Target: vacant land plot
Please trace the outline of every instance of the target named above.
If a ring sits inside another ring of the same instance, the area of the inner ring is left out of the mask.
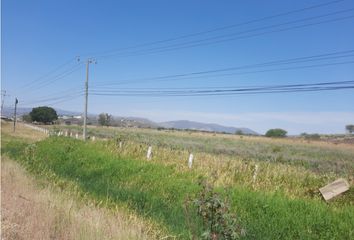
[[[2,239],[16,240],[23,239],[125,239],[155,239],[156,234],[154,228],[150,223],[142,221],[133,214],[121,209],[116,208],[112,209],[100,208],[94,200],[88,199],[83,196],[74,188],[69,186],[64,188],[38,175],[35,179],[27,173],[22,166],[2,154],[1,159],[1,221]],[[19,124],[15,134],[12,130],[12,125],[6,123],[2,125],[2,142],[3,146],[20,138],[19,144],[28,144],[45,138],[45,134],[39,133]]]
[[[298,141],[243,138],[225,135],[171,132],[163,132],[151,130],[131,130],[113,129],[112,140],[89,142],[62,137],[52,137],[34,144],[30,144],[14,139],[6,142],[3,151],[23,164],[34,174],[44,176],[49,180],[64,185],[73,185],[90,198],[103,203],[109,210],[122,205],[169,232],[172,238],[189,239],[192,233],[190,221],[198,222],[198,216],[185,213],[186,199],[194,198],[200,192],[199,179],[204,178],[214,183],[218,191],[230,202],[233,212],[237,214],[239,221],[246,233],[243,239],[351,239],[354,235],[354,194],[353,187],[347,192],[329,203],[325,203],[317,189],[340,176],[352,181],[354,149],[350,146],[342,145],[309,144]],[[191,170],[186,165],[190,151],[194,153],[195,159]],[[151,160],[146,160],[146,152],[149,145],[153,146],[153,156]],[[112,131],[112,129],[102,129],[102,131]],[[193,232],[200,232],[199,228]]]
[[[354,153],[354,145],[346,144],[336,144],[318,141],[310,141],[292,138],[288,139],[272,139],[261,137],[238,136],[225,134],[218,134],[194,132],[172,131],[165,130],[161,131],[150,129],[136,129],[97,127],[91,127],[89,130],[89,135],[108,139],[115,138],[120,141],[129,141],[145,145],[169,148],[172,150],[186,150],[192,152],[198,152],[218,155],[237,158],[247,160],[284,163],[288,165],[302,166],[308,169],[318,172],[327,173],[332,172],[349,175],[353,175],[354,164],[352,160]],[[82,128],[74,127],[61,127],[55,126],[50,128],[55,130],[64,129],[75,132],[80,132]]]

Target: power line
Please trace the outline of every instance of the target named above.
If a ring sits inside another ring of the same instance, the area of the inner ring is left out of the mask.
[[[194,92],[201,93],[199,92],[217,91],[221,90],[222,91],[234,91],[234,89],[241,89],[246,90],[253,89],[251,90],[259,89],[257,90],[272,89],[288,87],[294,87],[315,86],[334,85],[353,84],[354,81],[338,81],[336,82],[323,82],[319,83],[301,84],[280,85],[260,86],[238,86],[216,87],[206,87],[184,88],[151,88],[153,89],[138,88],[132,89],[134,88],[119,90],[104,90],[106,91],[93,90],[92,92],[116,93],[154,93],[154,92],[158,93],[162,92],[167,93],[173,93],[183,91]]]
[[[79,70],[84,65],[81,63],[79,63],[56,76],[52,78],[47,79],[37,84],[39,85],[35,85],[30,88],[20,90],[22,91],[20,92],[29,91],[36,91],[53,83],[66,77]]]
[[[302,8],[288,11],[272,15],[254,19],[239,23],[223,26],[203,31],[200,31],[195,33],[187,34],[176,37],[169,38],[161,40],[144,43],[135,45],[128,47],[102,52],[99,54],[92,54],[97,56],[95,58],[101,57],[110,53],[137,48],[148,46],[155,45],[168,42],[172,42],[177,40],[189,38],[210,33],[215,32],[221,31],[226,29],[230,29],[259,22],[289,15],[310,10],[327,6],[340,3],[346,0],[337,0],[335,1],[330,1],[319,4],[312,5]]]
[[[30,82],[27,83],[20,88],[26,88],[32,85],[37,83],[37,82],[42,80],[46,78],[59,70],[64,67],[68,65],[73,62],[74,59],[77,59],[77,57],[73,57],[75,58],[71,58],[58,66],[53,69],[45,74],[35,79]]]
[[[59,101],[48,104],[48,106],[52,106],[56,105],[60,103],[67,102],[78,98],[83,96],[84,95],[83,93],[75,96],[73,96],[65,99],[59,100]]]
[[[29,107],[33,107],[35,105],[39,105],[39,104],[48,106],[52,106],[56,105],[60,103],[67,102],[78,98],[83,96],[85,94],[81,93],[77,93],[79,94],[75,94],[61,97],[62,98],[53,99],[47,100],[49,99],[45,99],[32,103],[34,102],[24,102],[23,106]]]
[[[306,88],[284,89],[269,90],[255,91],[241,91],[229,92],[217,93],[213,92],[200,94],[187,93],[169,94],[148,94],[150,93],[142,94],[116,94],[96,93],[92,93],[92,95],[99,96],[104,96],[137,97],[185,97],[208,96],[217,96],[240,95],[254,94],[275,93],[292,93],[303,92],[324,91],[335,90],[354,89],[354,85],[350,86],[332,87],[316,87]]]
[[[178,50],[183,49],[209,45],[231,41],[236,40],[250,38],[260,36],[268,34],[275,33],[297,29],[304,28],[321,24],[340,21],[350,19],[354,17],[354,15],[342,17],[335,18],[312,23],[310,23],[279,29],[257,33],[251,34],[247,33],[258,32],[267,29],[276,28],[280,26],[289,25],[302,22],[312,20],[310,19],[322,18],[326,16],[336,15],[344,12],[353,11],[353,9],[347,9],[349,10],[344,10],[330,13],[313,17],[310,17],[298,20],[283,23],[262,27],[257,28],[250,30],[224,35],[219,36],[211,37],[204,39],[195,40],[182,43],[176,43],[176,44],[159,47],[152,48],[144,50],[140,50],[133,52],[128,52],[124,54],[120,55],[118,53],[107,55],[98,56],[98,58],[121,57],[127,57],[144,55]],[[239,37],[231,37],[239,35]]]
[[[347,9],[320,15],[261,27],[250,29],[245,31],[214,36],[202,39],[183,42],[165,46],[125,53],[121,57],[134,56],[171,51],[188,48],[213,44],[264,35],[266,34],[280,32],[312,26],[320,24],[345,20],[354,18],[354,15],[330,19],[267,31],[270,29],[286,26],[344,13],[352,11],[354,9]],[[354,63],[354,61],[347,61],[300,66],[282,68],[240,72],[215,75],[209,75],[212,73],[217,73],[235,71],[239,71],[243,69],[266,68],[283,65],[329,60],[341,58],[354,57],[353,50],[349,50],[346,55],[342,52],[340,56],[338,53],[332,53],[321,55],[284,60],[275,61],[257,64],[224,69],[218,69],[206,71],[149,78],[135,80],[135,82],[143,81],[162,80],[167,81],[224,76],[275,71],[279,71],[330,66]],[[321,91],[345,89],[350,89],[354,86],[296,86],[288,87],[282,85],[278,89],[260,88],[259,90],[251,89],[247,90],[235,89],[223,90],[219,92],[214,89],[190,92],[171,90],[168,93],[168,89],[163,91],[155,92],[156,95],[175,96],[179,95],[186,96],[191,93],[191,96],[211,94],[247,93],[261,93],[261,91],[272,93],[280,92],[311,91]],[[315,5],[274,15],[260,18],[241,23],[224,26],[208,30],[181,36],[120,49],[121,50],[137,49],[138,48],[170,42],[220,31],[267,20],[300,12],[343,2],[345,0],[337,0]],[[39,89],[49,85],[61,79],[78,70],[81,65],[75,66],[49,80],[45,78],[68,64],[66,63],[42,77],[33,81],[26,85],[26,88]],[[82,95],[82,91],[73,95],[68,94],[64,96],[48,98],[36,101],[39,102],[47,102],[58,101],[53,104],[64,101],[70,98],[75,98]],[[140,92],[115,91],[112,87],[109,91],[94,89],[90,93],[97,95],[101,94],[107,96],[111,90],[114,94],[119,93],[128,94],[140,94]],[[118,55],[117,50],[112,51],[107,51],[104,53],[112,53],[98,56],[104,58]],[[152,91],[142,93],[153,95]],[[86,89],[86,100],[88,91]],[[123,83],[114,83],[118,85]]]
[[[189,77],[176,79],[159,80],[162,81],[178,81],[182,80],[201,79],[208,78],[223,77],[228,76],[243,75],[254,74],[272,72],[287,71],[291,70],[308,69],[318,68],[335,66],[342,65],[353,64],[354,62],[354,61],[346,61],[342,62],[329,63],[319,64],[307,65],[299,66],[282,68],[268,69],[264,70],[248,71],[232,73],[202,76]]]
[[[83,90],[79,90],[81,91],[76,91],[69,93],[65,95],[56,96],[54,97],[44,98],[32,101],[26,102],[27,101],[22,101],[26,104],[36,104],[45,102],[58,101],[56,100],[66,99],[68,97],[75,96],[79,96],[77,95],[83,94]]]
[[[164,96],[168,97],[187,96],[193,96],[232,95],[242,93],[242,94],[253,93],[267,93],[290,92],[313,91],[318,91],[346,89],[354,89],[354,81],[342,81],[340,82],[325,82],[306,84],[275,85],[265,86],[260,86],[245,88],[221,89],[186,90],[177,90],[173,89],[167,90],[144,90],[118,91],[114,92],[114,91],[107,92],[99,91],[93,91],[89,94],[100,96],[143,96],[160,97]]]
[[[207,74],[225,72],[256,68],[273,67],[273,66],[284,65],[299,63],[307,62],[320,61],[340,58],[353,57],[354,50],[347,50],[345,51],[333,52],[301,57],[291,58],[252,64],[223,68],[192,72],[160,76],[127,80],[111,83],[95,84],[94,87],[119,85],[127,83],[137,83],[144,82],[161,80],[162,81],[171,81],[183,79],[185,77],[189,77],[184,79],[205,78]],[[330,66],[331,63],[324,64],[315,65],[307,66],[300,66],[289,68],[273,69],[269,70],[255,71],[242,72],[225,75],[232,75],[243,74],[256,73],[268,71],[273,71],[288,70],[302,68],[306,68],[326,66]],[[337,63],[333,63],[335,65],[352,63],[350,60],[349,62]],[[211,77],[225,76],[224,74],[219,75],[212,75]]]
[[[204,71],[196,72],[186,74],[170,75],[166,76],[168,80],[175,80],[177,79],[168,79],[168,78],[172,76],[174,77],[179,76],[185,77],[189,75],[199,74],[203,74],[212,72],[227,71],[237,69],[242,69],[251,67],[256,66],[265,66],[275,63],[284,63],[296,61],[302,59],[308,60],[312,58],[317,58],[321,57],[321,60],[325,56],[329,56],[333,57],[339,54],[343,54],[347,53],[354,52],[354,50],[349,50],[347,51],[335,52],[310,56],[295,58],[291,59],[279,60],[265,63],[249,65],[240,66],[240,67],[225,68],[221,69]],[[68,93],[62,97],[61,93],[56,97],[52,95],[48,96],[47,98],[43,97],[42,99],[30,102],[30,104],[40,103],[45,102],[58,100],[60,101],[72,96],[72,95],[79,96],[84,91],[79,89],[74,91],[69,92],[69,90],[63,91],[63,93]],[[232,73],[233,75],[238,74],[242,74],[258,72],[273,71],[286,70],[304,68],[318,67],[323,65],[328,66],[329,64],[319,64],[321,65],[300,66],[288,68],[265,70],[249,72]],[[111,92],[116,93],[125,92],[126,89],[122,89],[116,92],[111,86],[108,90],[98,88],[94,88],[89,92],[94,94],[101,93],[99,94]],[[204,75],[199,77],[209,77]],[[348,63],[354,63],[354,61],[352,61]],[[215,78],[215,75],[211,76]],[[231,86],[226,88],[232,88]],[[334,63],[337,64],[342,64],[340,63]],[[193,78],[192,76],[188,79]],[[334,65],[332,63],[329,65]],[[162,78],[161,76],[157,78]],[[151,77],[147,79],[152,79]],[[138,89],[133,89],[135,91]],[[211,88],[213,87],[208,87]]]
[[[56,92],[42,96],[36,96],[36,99],[48,99],[52,98],[64,96],[62,95],[67,94],[73,94],[79,92],[83,92],[83,90],[82,86],[78,85],[71,87],[68,89]]]

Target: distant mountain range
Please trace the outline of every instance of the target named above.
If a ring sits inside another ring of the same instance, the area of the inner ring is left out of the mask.
[[[258,135],[256,132],[248,128],[240,128],[225,126],[213,123],[204,123],[185,120],[180,120],[176,121],[172,121],[159,123],[160,126],[167,128],[172,128],[184,130],[188,130],[186,129],[193,130],[203,131],[214,132],[218,132],[231,133],[242,132],[243,134]]]
[[[233,134],[237,132],[241,132],[244,134],[255,135],[259,135],[258,133],[248,128],[242,128],[226,126],[221,125],[213,123],[204,123],[186,120],[182,120],[163,122],[157,123],[145,118],[135,117],[128,117],[114,116],[115,123],[122,123],[117,126],[128,127],[134,127],[157,128],[162,127],[164,128],[186,130],[195,130],[199,131],[218,132],[229,133]],[[58,115],[75,116],[81,115],[83,113],[78,112],[62,110],[63,109],[56,109]],[[23,116],[21,115],[27,114],[33,109],[29,108],[18,108],[17,111],[18,116]],[[13,109],[11,108],[4,107],[3,112],[3,116],[12,117],[13,115]],[[97,119],[98,114],[89,114],[89,119]]]

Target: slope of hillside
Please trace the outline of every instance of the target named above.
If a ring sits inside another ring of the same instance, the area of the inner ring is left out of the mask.
[[[248,128],[240,128],[225,126],[213,123],[203,123],[185,120],[180,120],[178,121],[172,121],[159,123],[159,125],[166,128],[185,129],[198,130],[202,131],[217,132],[236,133],[237,131],[241,131],[244,134],[259,135],[256,132]]]

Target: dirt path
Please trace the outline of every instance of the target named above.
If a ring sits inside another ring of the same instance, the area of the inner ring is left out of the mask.
[[[143,223],[133,216],[126,215],[113,212],[90,205],[79,203],[72,198],[65,192],[59,192],[49,186],[42,187],[37,181],[27,174],[19,164],[5,157],[2,158],[1,181],[1,215],[2,239],[106,239],[148,239]]]

